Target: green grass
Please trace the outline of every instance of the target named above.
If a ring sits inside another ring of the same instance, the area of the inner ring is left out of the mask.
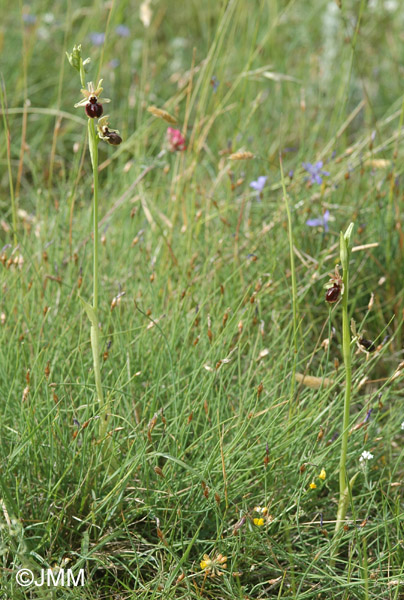
[[[0,478],[1,598],[160,599],[399,599],[404,592],[402,377],[397,369],[403,358],[403,209],[402,76],[404,7],[347,0],[340,11],[333,2],[257,0],[152,2],[152,25],[146,30],[139,18],[139,4],[121,0],[88,3],[35,1],[29,4],[35,23],[21,20],[28,4],[0,8],[1,68],[7,100],[7,128],[1,130],[0,166],[0,376],[1,446]],[[100,247],[99,316],[103,390],[110,403],[111,445],[105,453],[99,431],[89,325],[77,295],[92,302],[92,177],[85,112],[72,106],[80,100],[79,79],[64,54],[78,42],[92,59],[88,79],[104,78],[104,94],[113,101],[104,108],[125,141],[117,149],[100,143]],[[353,246],[379,245],[351,252],[349,311],[358,331],[381,347],[368,357],[352,342],[352,396],[347,461],[349,479],[358,471],[336,560],[333,539],[338,502],[340,445],[344,401],[341,308],[324,303],[324,287],[339,260],[339,232],[354,222]],[[23,589],[14,581],[17,569],[61,565],[63,559],[87,574],[85,588]],[[161,154],[168,124],[146,111],[152,104],[175,114],[188,142],[186,152]],[[213,558],[220,553],[228,557],[223,576],[211,578],[199,567],[205,553]],[[329,174],[320,185],[309,185],[302,163],[322,160]],[[304,224],[327,209],[332,215],[328,234]],[[313,388],[294,378],[294,372],[333,381]],[[271,517],[261,527],[254,524],[255,506],[267,506]],[[260,200],[248,185],[260,175],[269,176]],[[8,164],[11,168],[18,227],[14,233]],[[89,34],[107,30],[105,48],[93,46]],[[281,152],[290,214],[289,228],[280,169]],[[228,155],[239,150],[253,152],[253,159],[234,161]],[[130,28],[130,37],[119,37],[114,30],[122,22]],[[365,449],[375,456],[363,467],[358,459]],[[372,407],[371,420],[354,430]],[[219,82],[216,92],[210,82],[213,75]],[[5,141],[10,135],[10,160]],[[317,478],[324,467],[326,480]]]

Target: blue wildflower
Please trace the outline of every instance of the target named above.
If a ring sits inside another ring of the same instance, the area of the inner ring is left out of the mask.
[[[321,217],[307,220],[305,224],[311,227],[317,227],[321,226],[324,228],[324,232],[328,232],[329,230],[328,223],[330,215],[329,210],[326,210],[324,214]]]
[[[24,23],[28,25],[34,25],[36,22],[37,18],[35,15],[28,13],[24,13],[22,17]]]
[[[267,180],[267,176],[259,176],[257,180],[250,183],[250,187],[257,191],[259,193],[261,193],[262,192]]]
[[[371,407],[367,412],[366,416],[363,422],[363,423],[367,423],[370,420],[371,414],[373,410]]]
[[[93,45],[96,46],[101,46],[104,44],[105,38],[105,33],[101,32],[92,32],[90,35],[90,39]]]
[[[115,29],[116,34],[121,37],[129,37],[130,33],[130,29],[127,26],[120,24]]]
[[[329,176],[330,174],[329,172],[322,169],[323,165],[323,161],[319,161],[315,164],[307,163],[302,163],[303,168],[309,173],[310,177],[310,183],[316,183],[321,185],[323,180],[321,176]]]

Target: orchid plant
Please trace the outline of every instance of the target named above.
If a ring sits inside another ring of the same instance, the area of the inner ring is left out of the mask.
[[[98,260],[99,242],[98,211],[99,194],[98,173],[98,145],[100,140],[115,146],[121,143],[122,139],[119,135],[119,130],[109,129],[108,115],[103,116],[103,104],[99,101],[103,90],[101,78],[96,87],[89,81],[86,87],[85,75],[86,67],[90,62],[89,58],[82,60],[81,45],[74,46],[72,53],[66,53],[71,66],[78,71],[82,87],[81,92],[84,98],[75,104],[75,108],[84,107],[88,120],[88,128],[89,146],[93,175],[93,300],[92,305],[81,298],[80,299],[91,323],[91,342],[95,382],[97,399],[100,407],[100,418],[99,435],[102,440],[106,436],[108,422],[107,403],[104,398],[101,380],[99,331],[98,304],[99,290],[99,273]],[[101,102],[106,103],[111,101],[104,97]],[[95,119],[98,119],[96,132]]]
[[[340,258],[343,272],[342,279],[343,292],[342,295],[342,342],[345,371],[345,391],[340,458],[339,475],[340,491],[335,529],[335,533],[339,532],[343,526],[349,502],[349,498],[357,473],[349,481],[346,468],[348,444],[352,381],[351,352],[351,340],[348,310],[349,284],[349,259],[351,248],[351,237],[353,229],[353,223],[351,223],[345,233],[340,232]]]
[[[335,564],[335,558],[338,553],[339,544],[341,539],[339,534],[343,528],[354,483],[358,475],[357,471],[349,480],[347,466],[347,461],[350,415],[350,411],[352,395],[352,373],[351,340],[348,309],[349,287],[349,261],[351,250],[351,240],[354,224],[351,223],[345,233],[340,232],[340,260],[342,268],[342,277],[340,276],[337,267],[335,276],[331,278],[332,288],[327,289],[326,300],[331,291],[337,286],[339,291],[338,298],[342,299],[341,305],[342,311],[342,349],[345,371],[345,387],[344,400],[339,471],[339,497],[334,536],[334,544],[331,565]]]

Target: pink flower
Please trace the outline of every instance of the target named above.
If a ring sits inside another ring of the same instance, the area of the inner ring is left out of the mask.
[[[169,150],[172,152],[179,151],[184,151],[186,148],[185,139],[183,135],[181,134],[180,130],[168,127],[167,132],[167,138]]]

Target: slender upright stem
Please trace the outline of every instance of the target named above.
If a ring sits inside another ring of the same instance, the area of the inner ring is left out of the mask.
[[[96,135],[94,123],[94,119],[88,119],[89,135],[89,141],[91,158],[93,173],[93,238],[94,236],[93,245],[93,307],[96,312],[98,309],[98,257],[99,243],[98,220],[98,141]]]
[[[107,423],[106,407],[104,399],[101,380],[100,353],[98,318],[99,275],[98,262],[99,245],[98,216],[98,140],[95,129],[94,119],[88,118],[89,145],[93,174],[93,276],[93,303],[94,319],[91,326],[91,341],[93,357],[94,372],[97,396],[100,407],[100,415],[101,421],[99,430],[101,438],[105,435]]]
[[[338,532],[342,526],[345,517],[348,502],[347,491],[347,478],[346,463],[348,443],[350,406],[351,398],[352,379],[351,356],[350,342],[351,342],[348,310],[349,278],[348,268],[344,268],[343,273],[343,279],[344,291],[342,299],[342,345],[345,373],[345,389],[344,408],[342,432],[341,451],[340,457],[339,480],[340,494],[336,526],[335,531]]]
[[[340,490],[335,531],[335,535],[339,532],[343,526],[348,506],[350,494],[355,479],[357,474],[348,482],[347,470],[346,465],[348,444],[350,408],[352,385],[351,346],[350,328],[348,312],[349,288],[349,268],[350,240],[353,228],[353,223],[351,223],[346,232],[340,234],[340,255],[343,272],[342,320],[342,344],[345,374],[345,385],[344,408],[342,431],[339,476],[339,486]]]
[[[85,88],[85,72],[82,59],[80,59],[80,70],[79,75],[80,73],[80,79],[82,87]]]

